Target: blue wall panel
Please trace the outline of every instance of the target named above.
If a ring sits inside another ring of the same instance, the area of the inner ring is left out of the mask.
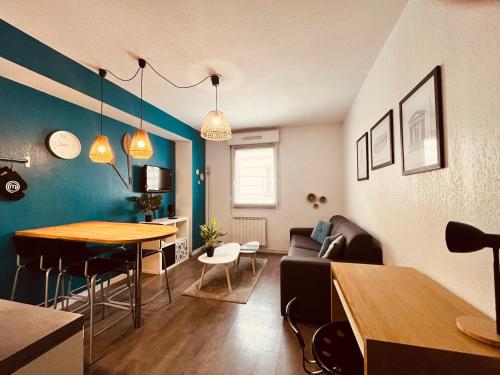
[[[90,220],[135,221],[142,217],[126,199],[132,192],[127,191],[111,167],[90,162],[87,155],[93,138],[99,131],[98,114],[0,77],[0,155],[21,157],[28,153],[33,158],[33,167],[29,169],[19,166],[14,167],[30,184],[26,198],[17,202],[0,201],[0,298],[6,298],[14,270],[15,258],[9,239],[13,232],[19,229]],[[0,21],[0,56],[90,96],[99,99],[99,78],[97,74],[1,20]],[[205,164],[205,142],[196,130],[152,105],[144,103],[144,120],[193,141],[193,222],[193,249],[202,246],[198,226],[205,221],[205,183],[199,184],[194,172],[197,168],[204,172]],[[45,147],[45,139],[50,132],[62,129],[71,131],[79,137],[82,143],[82,153],[76,160],[66,161],[55,158]],[[105,100],[108,104],[138,117],[140,108],[139,98],[109,81],[105,81]],[[104,133],[108,136],[117,155],[117,167],[122,173],[126,173],[126,160],[119,143],[125,130],[132,134],[133,128],[106,117]],[[147,163],[175,168],[175,148],[173,143],[160,137],[151,136],[156,155]],[[41,298],[37,290],[23,292],[24,301],[39,302]],[[166,194],[166,203],[175,201],[174,193]],[[131,64],[131,72],[135,69],[135,64]],[[167,215],[165,210],[159,214]]]

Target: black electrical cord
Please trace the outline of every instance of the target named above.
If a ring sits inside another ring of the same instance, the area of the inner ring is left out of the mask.
[[[200,81],[194,84],[186,86],[182,86],[178,85],[171,81],[167,78],[158,72],[150,63],[146,61],[146,64],[160,77],[173,86],[177,88],[184,89],[191,88],[199,85],[208,79],[211,78],[211,75],[209,75],[204,78]]]
[[[103,132],[103,100],[104,102],[103,95],[103,84],[104,78],[105,77],[101,76],[101,98],[100,115],[100,133],[102,136]]]
[[[142,68],[138,68],[137,70],[131,78],[125,79],[119,77],[110,71],[106,69],[106,72],[110,73],[113,76],[119,80],[125,82],[133,80],[137,75],[139,71]]]
[[[143,115],[143,75],[144,69],[142,68],[140,68],[141,72],[141,84],[140,89],[141,107],[141,112],[140,125],[140,129],[142,129]]]

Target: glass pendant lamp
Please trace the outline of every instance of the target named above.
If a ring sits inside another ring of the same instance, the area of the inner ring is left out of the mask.
[[[143,71],[146,64],[146,61],[142,59],[139,59],[139,64],[141,71],[141,107],[140,128],[136,129],[132,138],[129,149],[129,155],[136,159],[150,159],[154,152],[147,131],[142,128],[143,118]]]
[[[114,160],[114,155],[113,151],[111,147],[107,136],[103,135],[103,82],[106,75],[106,71],[102,69],[99,69],[99,73],[101,80],[101,99],[100,122],[100,134],[96,136],[93,142],[89,153],[89,157],[92,162],[97,163],[112,163]]]
[[[226,117],[222,111],[218,111],[218,105],[217,88],[219,84],[219,75],[212,75],[211,78],[212,83],[216,90],[216,108],[214,111],[210,111],[206,116],[202,124],[201,131],[201,137],[207,140],[214,141],[225,141],[231,139],[232,135],[230,125]]]

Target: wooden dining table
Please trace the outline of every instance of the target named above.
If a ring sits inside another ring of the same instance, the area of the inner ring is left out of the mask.
[[[153,225],[130,223],[92,221],[25,230],[16,231],[16,235],[21,236],[39,238],[108,244],[136,244],[137,250],[134,296],[134,327],[139,328],[141,324],[141,295],[142,290],[141,286],[142,264],[142,243],[149,241],[158,240],[172,236],[177,232],[177,228],[173,226],[163,225]]]

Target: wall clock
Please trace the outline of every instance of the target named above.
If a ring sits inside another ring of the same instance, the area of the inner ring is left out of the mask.
[[[77,136],[70,132],[60,130],[62,131],[56,131],[50,134],[47,139],[47,146],[50,151],[57,157],[68,160],[78,157],[81,152],[81,144]]]

